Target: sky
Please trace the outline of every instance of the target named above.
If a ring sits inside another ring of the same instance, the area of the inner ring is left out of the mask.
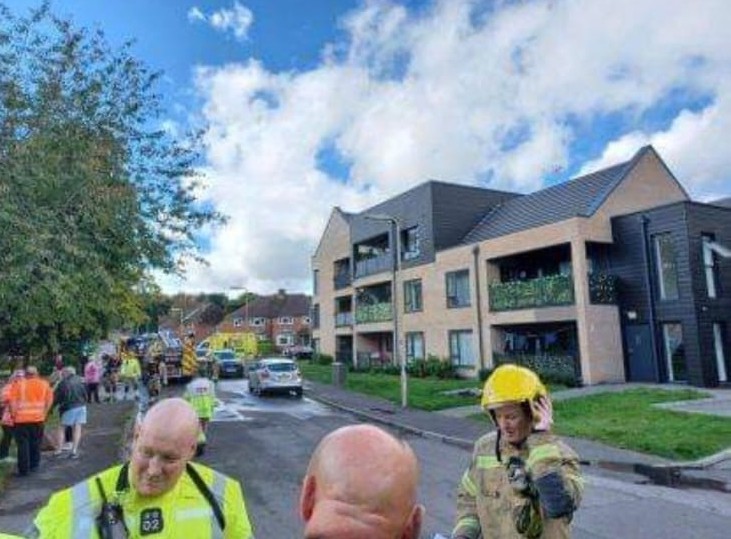
[[[194,125],[206,125],[203,167],[205,181],[198,198],[230,217],[226,226],[201,232],[201,245],[209,266],[188,265],[186,279],[160,277],[164,292],[223,292],[242,288],[262,294],[281,290],[311,293],[310,261],[334,205],[354,213],[430,179],[527,193],[630,158],[641,146],[652,143],[693,199],[704,201],[731,195],[731,152],[728,147],[731,118],[731,3],[726,0],[441,0],[386,1],[348,0],[55,0],[54,8],[84,26],[101,27],[114,45],[133,37],[135,55],[166,74],[160,86],[169,110],[160,123],[173,132]],[[27,0],[4,0],[19,11],[38,3]]]

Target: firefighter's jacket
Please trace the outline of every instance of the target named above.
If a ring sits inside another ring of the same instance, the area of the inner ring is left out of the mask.
[[[496,431],[479,438],[475,445],[470,465],[463,475],[458,490],[457,521],[451,536],[472,539],[517,539],[531,536],[530,534],[522,535],[516,530],[516,511],[530,502],[525,496],[518,494],[508,480],[507,464],[511,457],[519,457],[524,463],[535,488],[533,519],[539,530],[535,536],[544,539],[570,538],[570,523],[573,513],[580,503],[583,484],[577,456],[571,448],[550,433],[532,433],[519,449],[502,440],[500,444],[500,461],[496,451]]]

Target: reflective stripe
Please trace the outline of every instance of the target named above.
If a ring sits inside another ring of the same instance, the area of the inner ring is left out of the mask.
[[[487,469],[491,468],[500,467],[501,465],[495,456],[478,456],[477,458],[476,465],[478,469]]]
[[[567,471],[565,474],[567,479],[568,479],[576,484],[579,489],[583,489],[585,484],[584,479],[580,474],[572,472]]]
[[[474,497],[477,493],[477,489],[475,484],[469,476],[469,472],[465,471],[463,475],[461,483],[463,487],[467,492],[469,494]]]
[[[70,538],[75,539],[84,539],[92,537],[92,532],[95,524],[93,508],[90,490],[92,484],[91,480],[76,484],[70,490],[72,512],[74,517],[71,523]]]
[[[480,531],[480,524],[478,518],[475,516],[466,516],[458,520],[453,533],[459,530],[467,529],[469,530]]]
[[[539,460],[552,459],[561,459],[561,453],[559,447],[553,444],[544,444],[536,447],[531,450],[526,464],[529,469],[533,468]]]
[[[226,477],[214,471],[214,481],[211,490],[215,498],[219,503],[220,508],[225,517],[226,513],[225,508],[225,492],[227,479]],[[212,514],[211,523],[211,537],[214,539],[224,539],[224,535],[223,530],[220,529],[217,519]]]

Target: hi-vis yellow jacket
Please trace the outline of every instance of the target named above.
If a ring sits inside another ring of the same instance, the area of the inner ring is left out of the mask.
[[[192,406],[195,410],[199,418],[206,419],[212,418],[214,411],[216,398],[215,393],[215,386],[212,381],[204,377],[197,377],[187,384],[184,397]]]
[[[122,466],[110,468],[72,487],[54,494],[47,505],[39,512],[34,521],[35,531],[29,536],[44,539],[99,539],[95,520],[101,509],[101,497],[95,478],[100,477],[108,501],[116,501],[122,505],[125,523],[131,538],[159,539],[164,538],[219,539],[248,539],[253,536],[240,485],[237,481],[199,464],[189,464],[203,481],[214,498],[223,516],[224,526],[222,530],[212,504],[208,501],[187,470],[181,476],[176,486],[170,491],[160,496],[149,498],[137,496],[132,486],[122,492],[116,492]]]
[[[469,468],[465,471],[458,489],[457,521],[451,536],[468,539],[520,539],[529,535],[520,535],[516,529],[516,515],[527,500],[515,491],[509,482],[506,464],[513,456],[521,459],[537,488],[540,510],[531,516],[538,519],[538,536],[542,539],[562,539],[570,537],[569,526],[573,511],[579,506],[583,487],[578,458],[574,451],[553,434],[541,432],[531,434],[521,448],[517,448],[502,440],[500,444],[501,461],[496,457],[496,431],[482,437],[476,442]],[[557,513],[554,519],[550,512]]]

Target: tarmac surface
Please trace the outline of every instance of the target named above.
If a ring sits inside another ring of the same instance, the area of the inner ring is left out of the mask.
[[[721,508],[707,514],[731,516],[731,504],[724,501],[729,494],[713,493],[714,489],[724,488],[731,492],[731,449],[695,462],[672,462],[659,457],[621,449],[583,439],[567,438],[568,442],[588,464],[583,468],[595,487],[601,487],[604,480],[616,494],[618,485],[625,485],[626,491],[616,503],[627,503],[627,514],[631,513],[633,504],[638,511],[640,507],[657,507],[658,512],[666,504],[675,504],[678,490],[655,486],[673,475],[661,473],[666,469],[672,472],[680,466],[684,477],[697,480],[699,484],[681,492],[688,503],[697,497],[699,510],[705,510],[709,505]],[[40,470],[26,479],[7,477],[6,490],[0,498],[0,532],[23,533],[33,516],[54,490],[64,488],[124,459],[135,413],[135,402],[128,401],[112,404],[96,404],[89,407],[89,428],[82,442],[79,461],[52,457],[50,452],[44,453]],[[330,385],[308,382],[305,387],[307,397],[367,421],[377,423],[469,450],[475,441],[491,427],[489,421],[482,422],[464,417],[480,410],[475,406],[441,412],[427,412],[408,408],[404,409],[387,401],[347,391]],[[710,413],[723,416],[731,416],[731,390],[714,390],[712,399],[665,404],[669,408],[696,413]],[[608,505],[605,511],[587,520],[587,529],[613,529],[615,538],[629,535],[617,534],[616,505]],[[567,398],[605,391],[620,391],[636,386],[632,383],[567,390],[553,395],[555,399]],[[230,421],[240,420],[245,407],[243,403],[229,406],[221,413],[231,414]],[[709,529],[693,537],[716,537]],[[592,532],[581,537],[610,537]],[[675,530],[682,529],[683,522],[674,523]],[[662,386],[647,386],[671,390],[674,386]],[[609,520],[603,524],[597,520],[603,515]],[[692,513],[684,517],[686,524],[692,520]],[[612,464],[608,466],[591,465],[599,462]],[[652,496],[650,505],[641,505]]]

